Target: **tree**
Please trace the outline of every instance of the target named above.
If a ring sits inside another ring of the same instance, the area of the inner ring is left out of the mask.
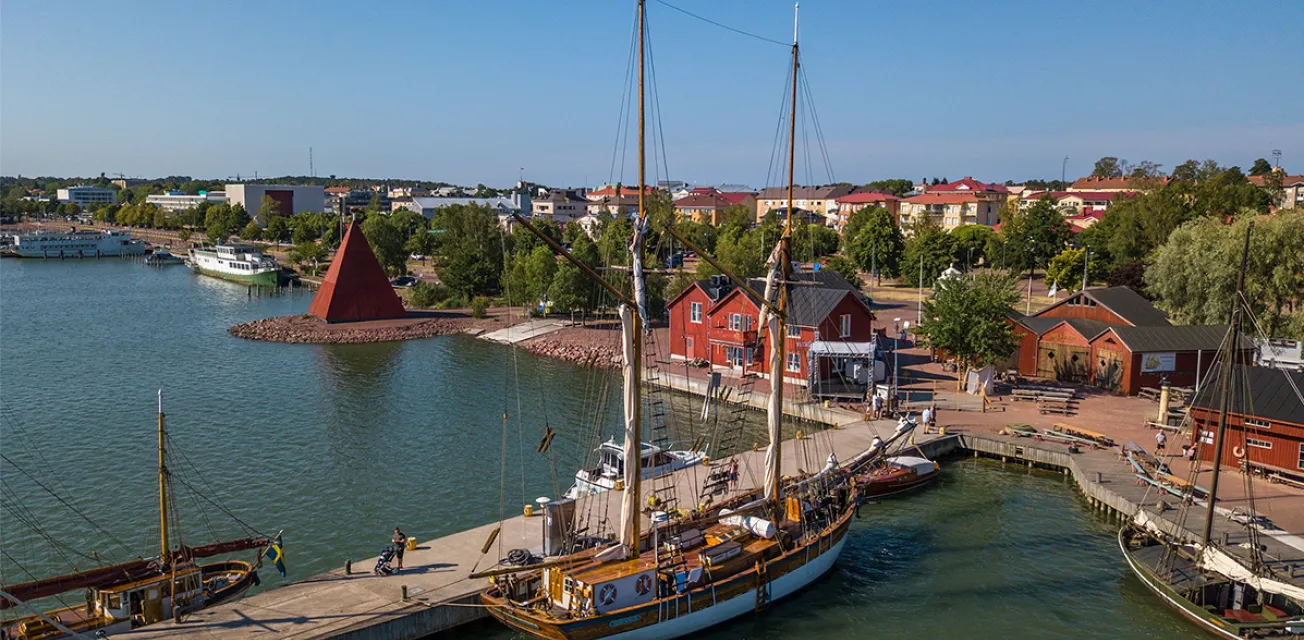
[[[911,225],[911,234],[905,245],[901,266],[902,274],[907,281],[918,287],[932,287],[937,279],[954,261],[954,240],[936,223],[926,217]]]
[[[1117,157],[1101,157],[1095,164],[1091,176],[1094,177],[1123,177],[1123,165]]]
[[[1297,308],[1304,282],[1304,211],[1295,209],[1269,217],[1242,215],[1231,226],[1211,218],[1197,219],[1179,227],[1155,253],[1153,262],[1145,271],[1148,292],[1156,297],[1156,305],[1180,323],[1203,324],[1226,323],[1230,313],[1246,227],[1251,221],[1255,222],[1247,267],[1245,299],[1266,336],[1304,338],[1304,316]]]
[[[863,283],[859,277],[859,270],[855,262],[846,256],[841,254],[829,256],[824,262],[823,268],[837,272],[857,289],[861,288]]]
[[[269,223],[271,219],[282,216],[283,215],[278,201],[268,195],[264,195],[261,199],[260,206],[258,212],[258,218],[263,221]],[[288,215],[290,212],[286,212]]]
[[[256,222],[251,220],[242,230],[240,233],[240,237],[245,240],[250,241],[261,240],[263,236],[263,230]]]
[[[837,232],[823,224],[801,224],[795,231],[793,236],[792,253],[795,260],[814,260],[833,253],[837,251],[840,239]]]
[[[1249,173],[1250,176],[1261,176],[1271,173],[1273,169],[1270,163],[1264,158],[1258,158],[1253,163]]]
[[[292,262],[297,265],[312,263],[312,271],[314,274],[320,269],[320,261],[325,259],[328,255],[327,249],[315,241],[310,240],[295,244],[288,254]]]
[[[188,242],[192,234],[190,230],[186,228],[182,228],[177,235],[179,241],[183,243]]]
[[[1143,261],[1138,261],[1127,262],[1116,266],[1110,270],[1106,278],[1107,286],[1126,286],[1140,293],[1144,296],[1147,288],[1145,284],[1144,275],[1147,264]]]
[[[588,276],[577,267],[569,263],[565,263],[559,266],[551,284],[548,289],[548,297],[557,311],[570,312],[582,310],[586,311],[590,309],[591,299],[588,282]]]
[[[1061,291],[1075,291],[1082,288],[1084,273],[1084,260],[1086,256],[1086,249],[1066,249],[1051,260],[1046,271],[1046,282],[1054,285]],[[1087,266],[1087,275],[1088,282],[1099,278],[1103,271],[1103,263],[1093,260]]]
[[[362,224],[362,230],[381,265],[392,275],[401,275],[406,272],[406,261],[407,253],[404,248],[406,238],[404,232],[394,225],[388,215],[371,215]]]
[[[455,205],[439,209],[431,223],[431,229],[437,232],[438,239],[434,256],[435,271],[440,280],[464,298],[496,293],[503,270],[503,242],[493,211],[478,205]]]
[[[949,231],[955,246],[955,257],[966,265],[966,270],[973,268],[977,263],[984,260],[987,247],[996,234],[992,228],[985,225],[969,224],[959,226]]]
[[[904,250],[904,240],[900,229],[891,215],[886,209],[875,207],[865,207],[852,213],[844,230],[844,253],[861,271],[873,274],[876,269],[878,278],[884,275],[895,278],[900,275],[902,254]]]
[[[1006,208],[1002,210],[1001,217],[1002,263],[1016,270],[1034,269],[1045,265],[1065,247],[1071,234],[1068,224],[1056,207],[1055,201],[1049,197],[1043,197],[1031,205],[1021,208]]]
[[[1012,307],[1020,299],[1012,276],[989,273],[982,273],[970,278],[947,279],[939,282],[935,295],[923,304],[923,319],[917,331],[929,347],[945,350],[955,356],[962,365],[982,366],[995,363],[1013,353],[1017,343],[1013,328],[1007,319]]]
[[[864,185],[867,189],[878,192],[887,193],[900,197],[913,190],[913,182],[908,179],[886,179],[871,182]]]
[[[274,241],[279,248],[281,242],[289,239],[289,229],[286,220],[283,216],[277,216],[269,220],[263,235],[266,239]]]

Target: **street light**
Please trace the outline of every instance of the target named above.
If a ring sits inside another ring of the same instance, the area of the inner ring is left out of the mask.
[[[1068,159],[1069,161],[1069,156],[1065,156],[1062,162],[1061,181],[1062,185],[1066,179],[1066,166]]]

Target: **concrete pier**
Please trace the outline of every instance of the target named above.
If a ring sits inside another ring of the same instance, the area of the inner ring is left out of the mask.
[[[536,548],[541,544],[542,518],[518,516],[505,522],[497,545],[483,558],[480,551],[496,522],[426,542],[406,555],[404,573],[382,577],[371,575],[376,557],[353,561],[353,575],[346,575],[342,568],[197,613],[181,623],[166,622],[130,633],[129,638],[183,638],[221,640],[269,635],[300,639],[415,639],[485,617],[477,597],[488,581],[467,578],[472,571],[493,566],[501,555],[514,548]],[[1012,437],[978,434],[918,435],[915,442],[929,457],[982,456],[1030,468],[1060,471],[1072,477],[1090,506],[1122,521],[1143,508],[1164,520],[1164,526],[1176,531],[1176,498],[1139,484],[1128,465],[1107,449],[1072,452],[1065,446]],[[865,449],[875,434],[886,437],[896,425],[891,421],[857,421],[783,445],[783,472],[814,471],[822,467],[830,452],[844,462]],[[1304,551],[1266,535],[1261,537],[1269,565],[1293,582],[1304,585]],[[705,474],[701,468],[679,471],[672,480],[682,506],[693,505]],[[740,492],[762,483],[763,452],[740,453]],[[1243,527],[1220,516],[1216,522],[1217,535],[1230,537],[1229,551],[1243,557],[1249,553],[1236,545],[1246,537]],[[607,508],[619,512],[619,492],[610,492],[582,500],[576,511]],[[1202,524],[1202,511],[1196,508],[1184,524],[1189,535]],[[845,418],[848,413],[834,410],[833,416]]]

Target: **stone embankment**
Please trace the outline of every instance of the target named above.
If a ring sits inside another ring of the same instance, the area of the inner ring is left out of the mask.
[[[585,366],[595,366],[603,368],[619,368],[624,360],[618,348],[611,346],[577,344],[575,340],[563,335],[549,335],[521,342],[520,346],[531,353]]]
[[[477,323],[470,317],[420,317],[338,324],[328,324],[312,316],[294,315],[268,318],[234,326],[227,330],[233,336],[247,339],[288,343],[369,343],[426,338],[464,332],[473,329]]]

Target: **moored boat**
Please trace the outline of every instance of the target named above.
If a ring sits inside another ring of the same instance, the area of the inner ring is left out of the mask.
[[[940,475],[940,466],[935,462],[924,457],[903,455],[885,458],[882,463],[857,477],[857,484],[860,489],[862,499],[878,498],[897,494],[921,487],[935,480]]]
[[[198,273],[245,284],[270,287],[280,286],[281,280],[280,267],[274,257],[257,251],[254,246],[245,244],[224,244],[209,248],[192,248],[189,252],[189,265]]]
[[[133,239],[129,230],[109,229],[74,229],[65,232],[53,231],[43,231],[13,235],[6,249],[10,255],[26,258],[94,258],[142,255],[146,252],[146,244],[138,239]]]
[[[595,450],[597,458],[594,468],[577,470],[574,483],[564,496],[572,499],[616,489],[624,473],[624,447],[613,440],[607,440]],[[642,445],[641,457],[642,479],[647,480],[659,478],[676,471],[701,464],[706,458],[705,452],[688,450],[664,450],[644,441]]]
[[[145,258],[145,264],[149,266],[161,266],[179,264],[184,264],[185,260],[166,250],[160,249],[154,251]]]

